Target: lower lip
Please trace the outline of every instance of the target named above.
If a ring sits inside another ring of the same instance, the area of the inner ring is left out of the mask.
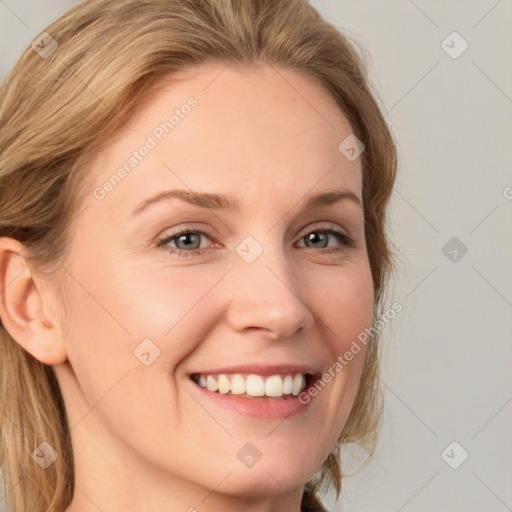
[[[207,399],[218,406],[238,414],[251,417],[271,420],[276,419],[285,419],[302,413],[307,409],[311,402],[311,398],[306,404],[301,403],[298,396],[290,395],[286,395],[281,398],[264,397],[244,398],[238,395],[230,394],[221,394],[216,392],[212,392],[200,386],[190,379],[192,386],[196,389]],[[307,392],[307,388],[302,392]]]

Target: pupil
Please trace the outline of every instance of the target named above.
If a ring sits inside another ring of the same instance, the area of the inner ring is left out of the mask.
[[[323,233],[313,233],[309,235],[309,240],[316,244],[317,240],[315,242],[315,239],[322,238],[326,239],[325,238],[325,234]]]
[[[179,237],[179,241],[180,243],[183,239],[187,239],[196,235],[192,234],[184,234]],[[193,242],[185,242],[185,247],[188,248],[186,247],[190,248],[191,243],[193,246]]]

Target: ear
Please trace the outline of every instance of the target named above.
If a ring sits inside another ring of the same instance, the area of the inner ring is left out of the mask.
[[[67,356],[56,306],[49,291],[47,282],[31,268],[27,260],[28,252],[22,243],[12,238],[0,237],[0,317],[3,325],[16,342],[20,344],[24,349],[41,362],[50,365],[58,364],[67,360]]]

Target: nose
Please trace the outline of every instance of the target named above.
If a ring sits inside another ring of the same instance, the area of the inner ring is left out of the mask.
[[[292,337],[296,332],[302,330],[307,331],[314,323],[314,316],[308,304],[307,289],[308,283],[304,281],[305,273],[293,268],[282,251],[264,251],[257,260],[249,264],[240,257],[228,277],[229,297],[229,303],[227,313],[227,320],[233,330],[239,332],[250,330],[260,330],[265,338],[277,340]]]

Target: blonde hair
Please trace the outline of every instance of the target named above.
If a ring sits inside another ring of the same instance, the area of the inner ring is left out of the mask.
[[[3,84],[0,93],[0,237],[13,237],[29,248],[32,264],[42,267],[62,264],[72,232],[71,224],[83,194],[92,192],[83,171],[86,158],[120,126],[133,109],[161,79],[208,61],[246,66],[265,64],[281,66],[307,74],[331,94],[350,122],[353,132],[366,146],[362,155],[365,231],[374,287],[375,305],[374,316],[382,311],[383,291],[392,267],[392,254],[386,232],[386,208],[395,178],[397,152],[389,130],[369,87],[365,62],[349,41],[304,0],[87,0],[75,6],[45,29],[58,45],[51,55],[42,56],[29,46]],[[72,500],[74,488],[73,452],[63,399],[52,367],[41,363],[21,347],[0,324],[0,384],[1,474],[6,499],[16,512],[63,512]],[[309,510],[318,504],[317,494],[332,487],[339,496],[342,478],[339,449],[343,443],[357,443],[373,454],[382,411],[380,396],[377,334],[368,344],[365,362],[355,403],[337,444],[314,479],[307,483],[302,504]],[[30,455],[43,440],[58,452],[58,457],[48,469],[41,469]]]

